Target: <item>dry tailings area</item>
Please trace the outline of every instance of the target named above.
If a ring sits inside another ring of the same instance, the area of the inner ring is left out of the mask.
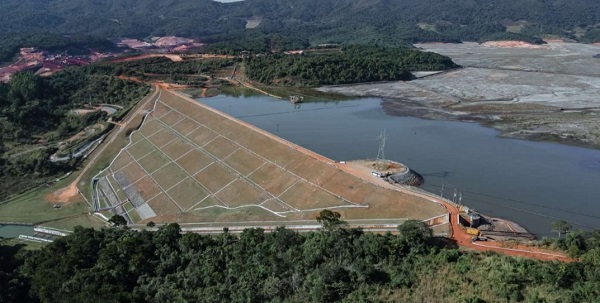
[[[147,115],[140,129],[132,133],[130,145],[123,149],[97,181],[96,192],[101,209],[113,209],[133,223],[156,222],[234,222],[259,221],[313,220],[321,209],[332,209],[341,213],[345,219],[369,219],[373,218],[400,219],[425,219],[446,213],[442,207],[423,198],[377,185],[337,167],[335,162],[305,150],[295,145],[175,93],[163,91],[153,111]]]
[[[488,47],[474,43],[457,44],[425,44],[416,46],[448,56],[465,68],[424,77],[408,82],[396,82],[320,88],[321,91],[359,96],[375,96],[384,98],[382,105],[385,112],[392,115],[407,115],[431,119],[442,119],[481,122],[499,129],[505,136],[534,139],[546,139],[585,145],[600,146],[600,61],[593,56],[600,51],[600,47],[580,44],[551,43],[540,49],[528,49]]]

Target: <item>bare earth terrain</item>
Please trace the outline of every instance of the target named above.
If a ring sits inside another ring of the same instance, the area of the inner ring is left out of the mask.
[[[592,45],[561,43],[550,43],[540,48],[532,48],[490,43],[483,45],[475,43],[457,44],[419,44],[418,47],[448,56],[465,68],[426,76],[410,82],[395,82],[319,88],[321,91],[360,96],[375,96],[384,98],[383,107],[386,112],[393,115],[408,115],[432,119],[478,121],[492,126],[502,131],[505,136],[533,139],[558,140],[562,142],[596,147],[600,146],[600,71],[600,59],[593,57],[600,53],[600,47]]]

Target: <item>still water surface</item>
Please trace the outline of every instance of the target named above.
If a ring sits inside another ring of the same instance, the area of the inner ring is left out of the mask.
[[[34,233],[33,226],[8,225],[4,225],[0,224],[0,237],[5,238],[15,238],[19,236],[20,235],[26,235],[33,236]]]
[[[444,184],[444,197],[452,199],[454,188],[462,194],[462,203],[482,213],[515,221],[534,233],[543,236],[551,236],[551,222],[558,220],[567,220],[577,228],[600,229],[600,151],[557,144],[500,138],[497,131],[472,123],[427,120],[410,117],[398,117],[386,115],[381,108],[381,98],[366,98],[344,101],[307,102],[296,108],[288,102],[265,96],[220,96],[199,100],[210,106],[325,156],[338,161],[369,158],[376,158],[379,146],[379,133],[386,128],[387,136],[385,151],[386,158],[404,163],[423,175],[426,183],[421,187],[439,195]]]

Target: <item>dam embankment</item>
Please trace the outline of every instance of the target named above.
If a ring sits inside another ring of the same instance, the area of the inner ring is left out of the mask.
[[[445,209],[430,199],[395,187],[371,176],[367,177],[354,173],[337,162],[200,103],[176,92],[163,91],[154,108],[148,115],[140,129],[131,135],[131,143],[120,153],[102,178],[107,204],[129,209],[130,221],[136,223],[150,221],[159,222],[223,222],[313,220],[322,209],[331,209],[340,212],[345,219],[397,219],[399,223],[407,219],[427,219],[446,214]]]

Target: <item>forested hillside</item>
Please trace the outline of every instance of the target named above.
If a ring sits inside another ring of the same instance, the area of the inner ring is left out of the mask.
[[[106,114],[100,111],[80,116],[69,112],[73,109],[82,107],[86,104],[94,105],[101,104],[115,104],[128,108],[149,92],[149,86],[119,79],[115,76],[118,71],[116,66],[100,64],[67,69],[47,78],[36,76],[28,72],[16,74],[8,84],[0,83],[0,157],[0,202],[9,196],[45,182],[51,177],[65,172],[71,169],[75,162],[65,163],[54,163],[48,160],[59,140],[63,140],[100,120],[106,120]],[[26,149],[36,149],[30,152]]]
[[[374,46],[346,46],[340,50],[292,55],[278,54],[252,58],[246,62],[246,74],[252,79],[267,84],[303,86],[310,86],[355,83],[375,81],[384,81],[407,80],[412,78],[411,71],[430,71],[445,70],[458,67],[450,58],[438,54],[403,48],[390,48]]]
[[[515,258],[493,254],[467,252],[442,247],[440,239],[432,238],[430,230],[419,221],[408,221],[399,227],[400,235],[365,233],[359,230],[340,229],[334,226],[321,231],[301,234],[281,228],[270,234],[260,229],[247,229],[239,237],[226,233],[209,237],[190,233],[181,235],[177,224],[162,227],[156,232],[137,232],[118,228],[99,230],[76,228],[73,235],[60,239],[38,251],[16,253],[12,248],[0,245],[0,302],[77,302],[350,302],[555,302],[572,303],[595,302],[600,295],[600,232],[576,232],[558,241],[557,246],[575,246],[580,262],[567,263],[539,261]]]
[[[269,36],[276,34],[315,44],[333,42],[352,44],[376,43],[380,45],[402,45],[407,42],[430,41],[477,41],[489,35],[509,31],[518,32],[529,37],[550,34],[586,41],[597,40],[600,21],[600,2],[592,0],[402,0],[248,0],[232,3],[220,3],[210,0],[100,0],[2,0],[0,4],[0,27],[4,33],[20,33],[43,32],[62,34],[91,34],[100,37],[128,36],[142,38],[153,36],[176,35],[200,38],[203,42],[239,41],[241,37]],[[245,29],[248,19],[261,21],[255,29]]]

